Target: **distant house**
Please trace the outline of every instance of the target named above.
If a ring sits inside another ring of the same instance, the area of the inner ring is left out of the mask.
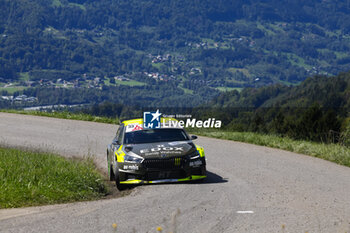
[[[121,75],[119,76],[115,76],[114,78],[117,82],[117,80],[120,81],[129,81],[130,79],[125,77]]]
[[[13,96],[1,96],[1,99],[11,101],[9,100],[13,100]]]
[[[35,83],[35,81],[26,81],[25,84],[29,87],[33,87]]]
[[[16,97],[15,96],[14,101],[19,102],[25,101],[28,97],[25,95],[20,95]]]
[[[25,95],[20,95],[15,98],[13,100],[17,102],[34,102],[38,100],[38,98],[34,97],[29,97]]]
[[[101,78],[97,77],[95,77],[93,81],[95,83],[93,84],[97,86],[98,84],[99,86],[100,81],[101,83]]]
[[[27,97],[25,101],[30,102],[34,102],[38,100],[36,97],[28,97],[28,99]]]

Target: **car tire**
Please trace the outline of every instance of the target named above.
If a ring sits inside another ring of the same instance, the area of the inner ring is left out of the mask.
[[[122,191],[126,189],[127,187],[127,185],[123,184],[120,183],[120,177],[118,173],[118,170],[115,175],[115,180],[117,189],[120,191]]]
[[[110,181],[114,181],[115,179],[114,170],[113,172],[113,167],[108,157],[108,149],[107,152],[107,158],[108,166],[107,164],[108,168],[108,173],[109,179]]]
[[[110,165],[109,172],[109,177],[110,181],[115,181],[115,176],[112,165]]]

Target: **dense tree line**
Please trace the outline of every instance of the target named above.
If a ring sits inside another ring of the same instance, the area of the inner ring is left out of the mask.
[[[216,112],[221,112],[225,121],[226,128],[241,131],[250,131],[264,133],[272,133],[297,139],[304,139],[318,141],[336,142],[341,139],[342,132],[346,131],[349,126],[350,113],[350,73],[343,73],[334,77],[317,76],[311,77],[306,80],[299,85],[292,88],[280,85],[257,88],[246,88],[241,93],[234,91],[222,94],[214,99],[211,104],[216,111],[209,110],[210,115]]]

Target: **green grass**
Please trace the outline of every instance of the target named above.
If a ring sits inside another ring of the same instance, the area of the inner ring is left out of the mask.
[[[153,67],[158,69],[160,71],[162,68],[163,67],[167,66],[166,65],[162,63],[152,63],[152,65]]]
[[[276,31],[275,33],[274,31],[270,29],[266,26],[258,22],[257,24],[257,28],[265,32],[270,36],[272,36],[276,35]]]
[[[24,72],[20,73],[20,80],[23,81],[29,81],[30,79],[30,77],[29,72]]]
[[[337,58],[337,59],[341,59],[347,57],[348,55],[348,53],[335,51],[336,52],[334,52]]]
[[[19,86],[13,86],[9,87],[0,87],[0,92],[3,91],[7,91],[8,93],[8,94],[12,95],[14,93],[18,91],[21,91],[26,89],[29,87]]]
[[[75,201],[79,201],[94,200],[100,198],[108,193],[106,184],[104,182],[102,177],[96,170],[92,160],[87,158],[82,160],[67,159],[53,154],[32,152],[15,149],[0,148],[0,208],[8,208],[29,206],[70,202]]]
[[[62,4],[60,0],[53,0],[51,6],[55,7],[59,7],[63,5]]]
[[[120,85],[135,86],[142,86],[146,85],[145,83],[133,80],[126,81],[116,80],[115,79],[115,83]]]
[[[245,76],[250,77],[251,77],[251,75],[248,69],[242,68],[232,68],[234,67],[230,68],[229,67],[228,71],[234,74],[235,73],[238,71],[243,73]]]
[[[291,64],[301,67],[305,69],[309,69],[309,71],[312,67],[312,66],[306,63],[305,59],[295,54],[291,53],[282,53],[287,56],[289,61],[290,61]]]
[[[201,38],[201,41],[205,43],[215,43],[215,41],[213,39],[209,38]]]
[[[300,84],[302,82],[298,82],[294,83],[283,80],[279,80],[278,82],[284,85],[289,86],[296,86]]]
[[[278,33],[281,34],[279,33],[284,33],[285,31],[279,26],[278,25],[278,24],[282,24],[286,22],[277,22],[275,23],[268,23],[267,25],[271,28],[272,28],[273,31]]]
[[[244,89],[242,88],[228,87],[218,87],[214,88],[220,91],[223,92],[224,92],[236,90],[239,92],[240,92]]]
[[[86,11],[86,9],[84,5],[76,3],[69,3],[68,6],[72,6],[79,7],[81,10]]]
[[[41,116],[57,118],[64,119],[77,120],[88,121],[104,123],[115,124],[119,124],[119,119],[117,118],[111,118],[105,117],[93,116],[88,114],[80,113],[71,113],[67,111],[59,112],[51,112],[31,111],[7,110],[3,109],[2,109],[0,112],[14,113],[18,114],[31,115]]]
[[[183,87],[183,86],[181,83],[178,87],[183,90],[185,94],[192,94],[195,92],[193,90]]]
[[[285,137],[281,137],[273,135],[265,135],[256,133],[246,132],[236,132],[212,130],[196,130],[198,131],[191,131],[199,135],[210,137],[237,141],[249,143],[264,146],[281,149],[302,154],[304,154],[330,161],[342,165],[350,167],[350,148],[336,144],[328,144],[305,141],[299,140],[295,140]]]

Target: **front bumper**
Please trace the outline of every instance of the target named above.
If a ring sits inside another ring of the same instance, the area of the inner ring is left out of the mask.
[[[205,157],[201,157],[195,160],[192,160],[184,158],[158,159],[154,159],[144,160],[143,163],[118,163],[118,169],[120,181],[121,184],[146,184],[163,183],[182,182],[187,181],[204,179],[206,176],[206,164]]]
[[[187,181],[198,180],[206,178],[206,175],[202,176],[198,176],[195,175],[180,179],[164,179],[148,181],[146,180],[131,179],[124,181],[120,181],[121,184],[148,184],[165,183],[183,182]]]

